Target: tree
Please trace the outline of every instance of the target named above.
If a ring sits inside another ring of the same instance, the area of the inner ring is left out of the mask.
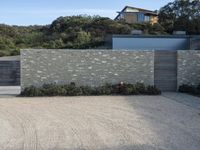
[[[68,16],[66,17],[59,17],[58,19],[54,20],[52,24],[43,26],[12,26],[0,24],[0,56],[11,55],[15,55],[19,54],[19,49],[32,48],[52,48],[56,49],[69,48],[84,49],[101,47],[105,45],[105,40],[108,34],[130,34],[132,29],[139,29],[143,30],[147,34],[164,34],[163,27],[158,24],[153,25],[145,23],[141,24],[128,24],[124,22],[115,21],[111,19],[106,17],[94,16],[93,17],[89,16]],[[195,26],[199,24],[198,20],[194,21]],[[200,28],[200,26],[194,30],[195,31]]]
[[[165,28],[168,33],[172,33],[175,30],[183,30],[187,31],[188,34],[200,34],[199,25],[200,27],[200,0],[176,0],[173,2],[169,3],[165,6],[160,9],[159,14],[159,23]]]
[[[84,31],[81,31],[77,33],[77,36],[74,42],[74,48],[78,48],[76,49],[81,48],[89,47],[89,45],[91,41],[91,37],[90,33],[88,33]]]
[[[166,33],[163,27],[158,23],[151,25],[153,24],[147,23],[136,23],[134,24],[130,24],[130,27],[135,30],[142,30],[144,34],[158,35],[163,34],[161,35],[165,34],[166,34]]]
[[[5,50],[14,49],[15,47],[13,42],[9,39],[0,37],[0,50]]]

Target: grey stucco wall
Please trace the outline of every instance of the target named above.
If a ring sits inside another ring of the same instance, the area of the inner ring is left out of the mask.
[[[192,50],[190,51],[178,51],[178,82],[178,86],[182,85],[183,84],[191,84],[196,85],[200,83],[200,51],[196,50],[197,51]]]
[[[184,50],[189,49],[189,39],[185,38],[139,38],[133,37],[135,38],[125,37],[113,37],[113,49],[128,49],[133,50],[131,49],[140,50]]]
[[[148,85],[154,85],[154,51],[125,51],[97,50],[21,50],[21,85],[22,89],[29,86],[33,85],[39,87],[44,84],[51,83],[64,84],[74,82],[80,85],[86,85],[97,86],[106,83],[106,82],[111,83],[127,82],[129,83],[142,82]]]

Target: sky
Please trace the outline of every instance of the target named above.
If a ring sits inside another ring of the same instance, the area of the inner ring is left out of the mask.
[[[0,24],[19,25],[43,25],[50,24],[52,21],[61,16],[82,15],[99,15],[104,17],[108,17],[112,19],[117,15],[116,11],[121,11],[124,7],[128,5],[152,10],[159,10],[159,8],[174,0],[0,0]]]

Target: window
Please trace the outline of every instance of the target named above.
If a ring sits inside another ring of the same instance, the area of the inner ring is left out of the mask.
[[[144,22],[145,18],[144,14],[142,13],[138,13],[138,22]]]
[[[122,12],[120,15],[120,19],[124,19],[124,14]]]
[[[144,21],[147,22],[151,21],[150,20],[150,16],[145,16],[145,17]]]

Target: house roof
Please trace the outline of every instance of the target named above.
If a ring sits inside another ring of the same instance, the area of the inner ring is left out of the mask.
[[[158,15],[156,11],[149,10],[135,7],[129,6],[125,6],[124,9],[123,8],[121,12],[118,12],[118,14],[116,18],[114,19],[117,19],[121,13],[134,13],[132,12],[123,12],[128,8],[134,9],[138,9],[138,10],[147,14],[155,15],[156,17]]]

